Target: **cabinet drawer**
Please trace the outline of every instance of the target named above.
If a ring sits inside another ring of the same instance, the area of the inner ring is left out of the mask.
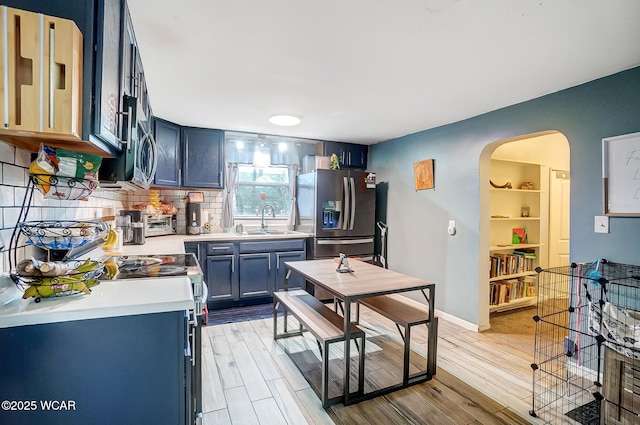
[[[254,241],[240,242],[239,247],[240,253],[272,252],[285,251],[297,251],[304,250],[305,243],[304,239],[280,239],[282,240],[266,241]]]
[[[225,255],[234,254],[235,250],[233,241],[228,243],[207,243],[207,256],[216,255]]]

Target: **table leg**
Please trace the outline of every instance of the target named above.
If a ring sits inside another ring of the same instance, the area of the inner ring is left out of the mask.
[[[288,284],[291,272],[291,270],[289,269],[287,269],[285,274],[284,285],[284,290],[287,291],[288,289]]]
[[[409,375],[411,344],[411,326],[407,324],[404,330],[404,344],[403,379],[403,386],[407,386],[409,381]],[[430,355],[430,353],[427,354]]]
[[[437,364],[437,348],[438,326],[438,318],[434,317],[429,323],[428,334],[428,344],[427,369],[429,376],[433,376],[436,374]]]
[[[344,309],[344,327],[345,331],[344,352],[344,379],[343,383],[344,399],[344,405],[350,405],[350,385],[349,387],[350,380],[350,343],[351,335],[350,328],[351,300],[347,297],[344,301],[345,304]]]

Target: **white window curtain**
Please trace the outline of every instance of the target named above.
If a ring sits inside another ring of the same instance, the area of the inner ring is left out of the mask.
[[[231,231],[234,225],[234,217],[233,198],[237,179],[238,167],[236,163],[226,163],[226,177],[225,192],[223,202],[220,226],[222,227],[224,231]]]
[[[292,165],[288,165],[289,181],[290,205],[288,221],[288,225],[290,228],[290,230],[294,230],[295,225],[299,224],[299,217],[297,209],[296,177],[297,177],[299,170],[299,165],[295,164],[290,164]]]

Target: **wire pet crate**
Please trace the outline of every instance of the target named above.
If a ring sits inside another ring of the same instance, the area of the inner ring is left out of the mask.
[[[604,259],[588,264],[576,264],[543,270],[538,267],[538,302],[537,306],[533,373],[533,395],[531,415],[551,424],[640,424],[640,266],[613,263]]]

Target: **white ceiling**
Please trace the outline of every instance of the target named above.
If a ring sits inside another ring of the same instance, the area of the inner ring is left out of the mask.
[[[640,65],[640,0],[218,0],[128,0],[155,115],[184,125],[370,144],[453,122],[553,92]],[[270,114],[291,113],[304,117],[298,127],[278,127],[267,122]]]

